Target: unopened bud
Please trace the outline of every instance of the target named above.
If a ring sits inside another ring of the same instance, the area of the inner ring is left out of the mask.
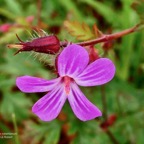
[[[16,54],[23,51],[33,51],[41,53],[52,54],[54,54],[58,52],[60,48],[60,43],[58,38],[54,35],[46,36],[37,38],[31,41],[27,42],[22,41],[18,36],[19,35],[16,35],[18,39],[21,42],[17,44],[9,44],[8,47],[11,48],[16,48],[20,49],[14,54]]]
[[[5,33],[9,31],[12,26],[12,25],[8,23],[4,23],[6,24],[0,25],[0,32],[1,32]]]
[[[87,47],[86,48],[89,54],[89,61],[90,63],[95,61],[96,60],[100,58],[98,51],[98,50],[92,45]]]

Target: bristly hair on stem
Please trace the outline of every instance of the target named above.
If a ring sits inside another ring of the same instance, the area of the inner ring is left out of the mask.
[[[36,38],[31,41],[25,42],[21,40],[17,34],[16,35],[20,43],[12,44],[10,44],[6,45],[10,48],[15,48],[20,49],[14,54],[16,54],[23,51],[34,51],[40,53],[51,54],[55,55],[54,54],[58,52],[61,47],[65,47],[69,44],[71,43],[72,45],[72,42],[66,41],[61,41],[55,36],[57,35],[47,35],[41,30],[35,29],[36,33],[40,34],[40,37]],[[123,36],[134,32],[137,31],[143,27],[144,25],[143,23],[140,23],[133,27],[113,34],[105,34],[101,35],[101,37],[91,40],[82,42],[76,43],[77,45],[86,46],[93,46],[99,43],[110,41],[114,40],[115,39],[119,38]]]
[[[143,29],[144,23],[140,23],[135,26],[131,28],[124,30],[123,31],[112,34],[104,34],[100,37],[95,39],[83,42],[75,43],[82,46],[84,46],[95,45],[99,43],[113,40],[121,37],[134,32],[140,30],[142,27]],[[62,41],[64,42],[60,42],[60,46],[64,47],[70,42],[66,41]]]

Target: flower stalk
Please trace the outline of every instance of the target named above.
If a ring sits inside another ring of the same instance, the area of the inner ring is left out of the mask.
[[[141,25],[143,24],[141,23],[139,24],[138,24],[135,26],[131,28],[124,30],[123,31],[112,34],[104,34],[100,37],[95,39],[83,42],[75,43],[82,46],[85,46],[96,45],[96,44],[108,41],[114,40],[118,38],[122,37],[126,35],[134,32],[139,30]],[[61,42],[60,44],[62,47],[66,47],[64,46],[68,45],[69,42],[67,41],[63,41],[65,42]]]

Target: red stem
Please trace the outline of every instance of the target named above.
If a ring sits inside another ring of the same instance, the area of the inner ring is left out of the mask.
[[[86,46],[98,44],[99,43],[108,41],[116,39],[128,34],[129,34],[136,31],[137,29],[138,31],[138,29],[141,24],[139,24],[129,29],[123,30],[123,31],[112,34],[104,34],[102,37],[95,39],[83,42],[75,43],[82,46]],[[70,42],[67,41],[63,41],[65,42],[61,42],[61,46],[65,47]]]

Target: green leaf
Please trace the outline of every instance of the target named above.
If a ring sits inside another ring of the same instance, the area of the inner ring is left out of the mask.
[[[15,52],[11,49],[7,49],[7,52],[5,56],[4,57],[6,61],[5,63],[1,64],[1,65],[0,69],[1,73],[8,75],[12,75],[16,77],[16,76],[23,75],[38,75],[42,77],[45,77],[46,78],[50,76],[48,70],[44,70],[42,67],[41,63],[37,60],[36,59],[34,56],[30,56],[33,54],[31,53],[21,53],[15,56],[13,55],[14,53]]]
[[[18,16],[18,15],[21,16],[23,11],[21,5],[17,2],[19,1],[13,0],[4,0],[7,6],[10,11]]]
[[[80,10],[79,12],[79,8],[77,8],[76,4],[71,0],[67,0],[67,2],[64,0],[59,0],[59,4],[64,6],[64,7],[68,12],[71,11],[72,11],[72,12],[74,15],[74,17],[76,20],[83,21],[83,16],[81,12]]]
[[[132,4],[133,9],[137,12],[143,22],[144,20],[144,0],[135,0]]]
[[[9,10],[2,8],[0,8],[0,14],[10,19],[14,20],[16,17],[16,15],[15,15],[10,12],[9,11]]]
[[[113,9],[107,6],[108,5],[101,3],[103,2],[99,2],[94,0],[81,0],[82,3],[85,3],[89,5],[94,8],[95,8],[95,10],[99,12],[105,19],[106,20],[108,21],[106,22],[113,23],[114,23],[117,18],[117,16],[115,12],[113,11],[115,10],[111,10]]]
[[[75,118],[75,120],[71,121],[70,120],[69,126],[70,124],[69,134],[75,134],[73,133],[74,131],[76,135],[74,139],[71,143],[72,144],[89,144],[87,143],[96,144],[103,143],[107,141],[107,143],[109,143],[109,139],[108,138],[105,134],[101,129],[99,125],[100,125],[99,121],[95,120],[85,122],[79,121],[79,120]]]
[[[41,141],[44,144],[57,144],[60,136],[61,124],[56,120],[53,121],[48,123],[44,122],[42,122],[38,124],[35,123],[31,121],[27,121],[25,124],[26,128],[24,131],[24,135],[22,135],[22,139],[24,140],[25,143],[28,139],[31,139],[31,143],[34,144],[36,144]]]
[[[12,119],[12,114],[15,113],[17,120],[20,120],[28,118],[29,114],[29,110],[32,105],[31,101],[29,100],[31,99],[26,98],[24,94],[25,93],[15,93],[8,91],[2,94],[4,95],[0,105],[0,111],[3,117],[7,120],[11,121]]]
[[[6,44],[14,41],[15,40],[16,40],[15,34],[21,35],[25,30],[23,29],[13,29],[13,30],[4,34],[0,37],[0,44]]]
[[[94,31],[91,30],[88,25],[84,23],[82,24],[76,21],[70,22],[71,21],[66,21],[65,20],[64,25],[68,31],[72,36],[74,36],[79,40],[89,40],[95,38],[96,36],[94,32]]]

